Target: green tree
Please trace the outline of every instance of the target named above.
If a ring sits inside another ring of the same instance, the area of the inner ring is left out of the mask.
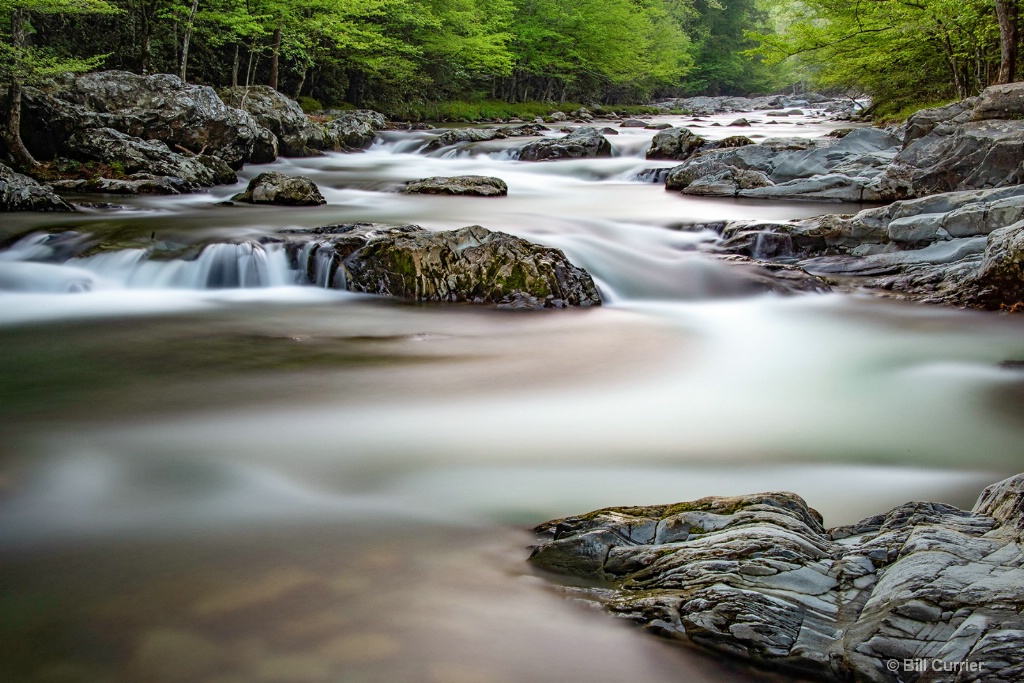
[[[0,16],[6,19],[0,49],[0,78],[6,86],[6,104],[2,135],[7,159],[18,169],[28,169],[38,164],[25,146],[20,135],[22,89],[25,85],[63,73],[85,71],[95,67],[101,58],[88,59],[64,57],[51,50],[37,47],[32,44],[33,29],[31,19],[34,14],[92,14],[113,12],[114,8],[102,0],[0,0]]]
[[[818,84],[825,87],[842,88],[870,95],[883,110],[896,110],[919,104],[962,98],[978,92],[996,79],[999,65],[999,32],[991,2],[987,0],[873,0],[869,2],[849,3],[838,0],[804,0],[798,3],[787,3],[793,16],[784,34],[755,36],[761,41],[759,53],[774,61],[798,57],[815,67]]]

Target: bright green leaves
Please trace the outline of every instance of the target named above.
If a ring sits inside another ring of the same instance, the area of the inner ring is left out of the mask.
[[[999,35],[991,0],[874,0],[852,3],[835,0],[772,0],[771,11],[783,30],[778,35],[754,35],[760,42],[759,53],[772,62],[794,57],[815,69],[819,85],[847,89],[873,96],[885,109],[896,110],[915,103],[924,103],[964,97],[977,92],[991,82],[999,63]]]

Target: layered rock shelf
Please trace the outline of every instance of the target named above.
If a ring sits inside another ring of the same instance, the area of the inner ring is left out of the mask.
[[[828,681],[914,682],[923,683],[1013,682],[1024,680],[1024,617],[1024,556],[1021,544],[1024,531],[1024,473],[986,488],[971,512],[940,503],[911,502],[849,526],[825,529],[821,516],[794,493],[771,493],[647,507],[611,508],[548,522],[535,529],[545,541],[534,549],[531,560],[540,569],[596,582],[597,586],[565,589],[573,597],[594,602],[660,636],[680,640],[761,666]]]

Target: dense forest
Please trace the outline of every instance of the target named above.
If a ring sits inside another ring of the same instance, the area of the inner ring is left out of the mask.
[[[218,86],[265,83],[308,104],[369,106],[400,115],[425,102],[468,101],[639,103],[658,96],[757,94],[789,88],[823,88],[871,97],[887,111],[966,97],[993,83],[1015,80],[1020,15],[1014,0],[541,0],[0,0],[2,31],[0,74],[7,83],[9,109],[21,84],[44,80],[58,73],[101,67],[147,73],[176,73],[186,80]]]

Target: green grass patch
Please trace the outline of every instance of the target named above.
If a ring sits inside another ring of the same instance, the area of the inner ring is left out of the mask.
[[[874,114],[875,123],[882,125],[896,124],[904,122],[915,113],[921,110],[944,106],[959,101],[956,99],[951,99],[927,102],[908,103],[883,103],[879,105]]]

